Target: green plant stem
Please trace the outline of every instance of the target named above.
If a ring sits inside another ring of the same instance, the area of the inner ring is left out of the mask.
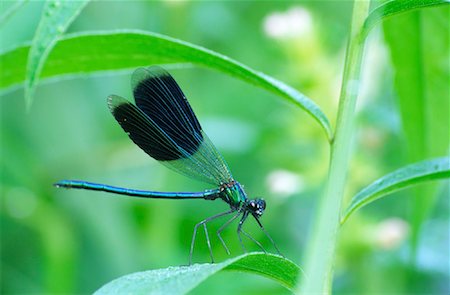
[[[360,80],[360,74],[362,58],[364,47],[364,41],[361,37],[361,31],[368,13],[370,1],[354,1],[351,30],[346,57],[334,139],[331,145],[330,167],[326,189],[320,202],[310,241],[306,253],[306,261],[305,276],[298,289],[298,294],[329,294],[331,289],[332,272],[339,225],[340,214],[346,181],[353,130],[354,113]]]

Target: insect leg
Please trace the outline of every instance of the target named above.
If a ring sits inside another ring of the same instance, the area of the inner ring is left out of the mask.
[[[255,239],[249,234],[242,229],[243,230],[241,230],[244,235],[256,244],[257,244],[260,249],[265,253],[267,253],[267,252],[264,248],[260,242]]]
[[[224,212],[205,219],[202,221],[196,224],[194,228],[193,236],[191,241],[191,245],[189,259],[189,265],[193,264],[192,263],[192,258],[194,247],[197,230],[200,225],[206,224],[206,223],[215,219],[232,213],[236,211],[234,210],[230,210],[225,212]],[[208,242],[209,241],[209,237],[207,233],[207,231],[205,231],[206,235],[208,236],[207,241]],[[209,250],[212,252],[210,245],[211,244],[208,244]]]
[[[233,221],[242,213],[239,212],[230,219],[223,225],[221,226],[217,232],[217,235],[222,244],[226,251],[229,256],[230,254],[230,252],[223,239],[221,235],[221,232]]]
[[[243,243],[241,235],[242,227],[243,224],[247,218],[249,213],[248,211],[245,211],[239,223],[237,228],[237,232],[240,244],[243,249],[244,252],[247,253],[247,249],[245,247],[244,243]]]
[[[214,263],[214,259],[211,246],[210,240],[206,224],[206,223],[207,222],[203,223],[203,226],[205,234],[206,240],[210,255],[211,261],[213,263]]]
[[[257,222],[259,226],[264,233],[269,239],[276,250],[278,254],[279,255],[283,257],[285,256],[280,252],[280,251],[271,237],[265,229],[258,218],[255,217],[255,219]]]

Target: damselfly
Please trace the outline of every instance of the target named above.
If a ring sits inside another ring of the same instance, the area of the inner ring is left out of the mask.
[[[274,246],[277,252],[281,254],[274,242],[261,223],[260,219],[266,208],[266,202],[261,198],[249,199],[240,183],[234,179],[226,163],[203,130],[184,94],[172,76],[160,67],[155,66],[148,68],[139,68],[132,74],[132,87],[136,105],[117,95],[108,96],[108,104],[110,111],[131,140],[149,155],[168,167],[186,176],[203,181],[216,187],[200,192],[164,192],[146,191],[123,188],[77,180],[63,180],[56,183],[57,187],[102,191],[136,197],[163,199],[200,199],[211,200],[220,199],[230,205],[230,210],[205,219],[195,225],[190,249],[189,264],[191,264],[195,241],[198,228],[202,226],[206,236],[206,240],[212,262],[214,261],[210,240],[207,229],[207,223],[220,217],[232,215],[217,231],[217,235],[228,255],[230,252],[221,235],[222,231],[235,220],[240,217],[237,229],[239,241],[244,251],[246,251],[242,238],[241,233],[254,242],[265,252],[262,244],[244,231],[242,227],[247,218],[251,215]]]

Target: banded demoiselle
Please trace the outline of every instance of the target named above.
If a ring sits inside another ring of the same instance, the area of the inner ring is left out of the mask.
[[[111,112],[120,125],[134,143],[149,155],[163,164],[179,173],[215,186],[216,188],[198,192],[167,192],[145,191],[75,180],[64,180],[54,183],[56,187],[101,191],[136,197],[160,199],[199,199],[212,200],[221,199],[230,206],[230,210],[205,219],[195,225],[189,255],[189,264],[191,264],[195,241],[198,228],[203,226],[211,259],[214,263],[211,245],[206,223],[223,216],[232,215],[217,231],[217,235],[228,255],[230,252],[221,235],[222,231],[235,220],[240,217],[237,229],[238,238],[242,249],[246,252],[241,233],[257,244],[262,250],[266,252],[261,244],[242,229],[244,223],[251,214],[277,251],[281,255],[276,245],[261,223],[260,219],[266,208],[266,202],[261,198],[249,199],[241,184],[234,179],[225,161],[203,130],[184,94],[172,76],[163,68],[156,66],[148,68],[140,68],[134,71],[131,82],[136,105],[117,95],[108,96],[108,105]]]

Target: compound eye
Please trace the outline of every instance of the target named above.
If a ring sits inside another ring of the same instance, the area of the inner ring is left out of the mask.
[[[266,206],[266,204],[265,200],[261,199],[260,199],[258,203],[259,203],[258,206],[260,208],[263,210],[265,210]]]
[[[255,200],[251,200],[249,204],[253,213],[257,215],[258,217],[262,215],[265,209],[266,205],[265,201],[262,199],[253,199]]]

